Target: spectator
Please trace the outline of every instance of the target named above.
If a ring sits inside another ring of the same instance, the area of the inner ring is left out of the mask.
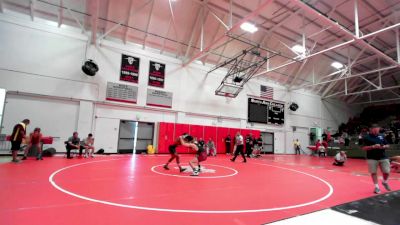
[[[347,156],[345,152],[346,151],[341,151],[337,153],[334,158],[335,161],[334,161],[333,165],[338,166],[343,166],[345,162],[346,160],[347,162]]]
[[[294,142],[294,147],[296,156],[298,153],[300,156],[300,147],[301,149],[300,143],[298,139],[297,138]]]
[[[348,133],[345,131],[344,132],[343,130],[342,137],[344,140],[344,144],[345,146],[349,146],[350,141]]]
[[[30,135],[28,147],[26,148],[24,152],[24,156],[22,159],[22,160],[26,160],[29,152],[32,148],[32,147],[36,147],[38,152],[37,159],[38,160],[43,160],[42,155],[42,149],[41,145],[42,139],[41,129],[40,128],[36,128],[35,127],[34,132],[33,131]]]
[[[255,142],[256,142],[255,145],[253,153],[254,157],[260,157],[261,155],[262,148],[263,144],[263,140],[260,134],[259,138],[257,138]]]
[[[318,139],[316,143],[316,150],[318,153],[319,157],[321,157],[321,155],[325,157],[326,156],[325,154],[325,150],[326,150],[324,146],[321,144],[320,139]]]
[[[87,138],[84,140],[85,156],[84,155],[85,159],[87,157],[92,157],[93,159],[94,155],[93,155],[95,150],[94,143],[94,139],[92,134],[90,133],[89,133]]]
[[[214,141],[210,138],[209,139],[209,140],[207,144],[207,151],[208,155],[216,156],[216,150]]]
[[[231,144],[231,137],[229,133],[228,136],[225,138],[224,143],[225,141],[225,146],[226,154],[230,154]]]
[[[73,136],[69,138],[66,144],[67,154],[67,159],[71,159],[70,152],[73,149],[77,149],[79,150],[79,154],[81,157],[82,153],[82,149],[80,147],[80,138],[78,136],[78,132],[75,131],[73,134]]]
[[[27,125],[29,125],[30,121],[29,119],[24,119],[23,121],[19,123],[14,126],[13,131],[10,138],[11,143],[12,159],[13,157],[12,162],[16,162],[16,163],[20,162],[17,158],[18,151],[20,150],[23,139],[25,138],[26,130]]]
[[[380,133],[380,128],[377,124],[370,127],[370,132],[364,140],[364,145],[363,149],[366,153],[368,165],[368,169],[370,173],[375,187],[374,192],[376,194],[380,193],[380,189],[378,183],[377,172],[379,166],[383,175],[383,180],[382,184],[387,191],[391,191],[388,182],[390,170],[390,164],[389,160],[386,155],[385,148],[386,150],[389,146],[384,138]]]
[[[248,158],[249,157],[250,157],[252,151],[251,150],[251,139],[252,139],[249,133],[248,135],[247,133],[245,141],[246,145],[245,145],[246,147],[245,152]]]

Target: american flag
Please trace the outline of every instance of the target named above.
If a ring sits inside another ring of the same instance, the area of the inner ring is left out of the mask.
[[[273,99],[273,97],[274,91],[272,87],[261,85],[260,88],[260,97],[271,99]]]

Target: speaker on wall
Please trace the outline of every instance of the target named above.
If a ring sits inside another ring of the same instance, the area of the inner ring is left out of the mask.
[[[82,70],[85,74],[89,76],[93,76],[99,71],[99,67],[98,66],[93,60],[89,59],[87,60],[86,60],[82,66]]]
[[[297,103],[292,102],[289,106],[289,109],[292,111],[296,111],[299,107]]]

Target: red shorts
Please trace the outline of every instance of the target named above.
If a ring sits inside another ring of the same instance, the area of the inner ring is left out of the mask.
[[[201,153],[197,155],[197,158],[199,162],[205,161],[207,158],[207,152],[206,151],[202,151]]]

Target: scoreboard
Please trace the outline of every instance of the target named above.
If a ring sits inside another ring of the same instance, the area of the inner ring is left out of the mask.
[[[283,103],[275,102],[270,100],[266,100],[254,98],[248,98],[248,122],[251,122],[268,124],[283,125],[284,123],[284,116],[285,104]]]

